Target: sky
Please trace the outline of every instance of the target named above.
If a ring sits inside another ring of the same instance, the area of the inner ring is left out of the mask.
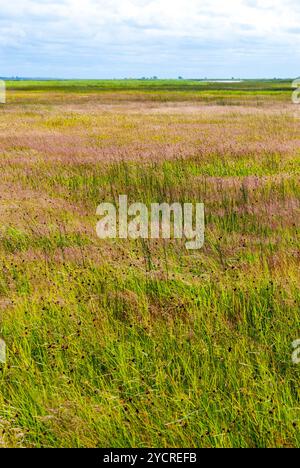
[[[300,0],[103,0],[0,0],[0,76],[67,78],[121,78],[157,76],[161,78],[176,78],[180,76],[187,78],[291,78],[300,76]]]

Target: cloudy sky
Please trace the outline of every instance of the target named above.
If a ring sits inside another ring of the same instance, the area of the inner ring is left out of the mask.
[[[0,0],[0,76],[12,76],[78,78],[106,78],[139,77],[156,75],[163,78],[182,76],[188,78],[214,77],[218,78],[233,77],[296,77],[300,75],[300,0],[78,0]]]

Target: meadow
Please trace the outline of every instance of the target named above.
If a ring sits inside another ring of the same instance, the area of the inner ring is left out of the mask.
[[[5,447],[300,447],[300,366],[292,362],[292,342],[300,337],[299,302],[300,298],[299,239],[300,200],[300,119],[296,117],[289,81],[246,81],[239,83],[209,83],[193,80],[127,80],[119,81],[8,81],[7,104],[0,107],[0,335],[7,345],[7,362],[0,365],[0,446]],[[115,202],[120,194],[127,194],[130,202],[203,202],[205,206],[205,243],[201,250],[187,252],[184,240],[100,240],[96,234],[96,207],[103,201]]]

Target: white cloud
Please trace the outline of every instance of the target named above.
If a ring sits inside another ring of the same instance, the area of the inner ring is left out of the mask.
[[[146,74],[152,63],[157,72],[161,65],[167,74],[166,61],[170,60],[170,74],[176,60],[179,73],[184,74],[186,56],[192,64],[200,60],[207,65],[207,76],[217,69],[212,60],[218,56],[219,64],[218,73],[222,73],[222,64],[227,71],[229,54],[233,64],[232,71],[243,71],[243,62],[249,55],[256,56],[258,65],[267,70],[274,65],[274,74],[279,74],[279,66],[286,66],[286,58],[291,58],[287,69],[296,71],[296,64],[299,60],[300,7],[296,0],[231,0],[227,3],[222,0],[62,0],[15,0],[10,3],[0,0],[0,63],[3,71],[6,65],[16,74],[24,74],[24,63],[32,67],[33,73],[44,74],[49,70],[47,63],[51,61],[51,70],[58,76],[70,73],[80,76],[83,69],[92,75],[99,74],[104,66],[111,66],[111,75],[122,73]],[[277,56],[278,64],[272,63],[268,59],[272,54]],[[241,64],[240,69],[236,63],[238,59]],[[195,74],[199,67],[194,66]]]

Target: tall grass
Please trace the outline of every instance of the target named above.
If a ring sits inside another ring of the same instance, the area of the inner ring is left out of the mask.
[[[266,101],[266,117],[258,122],[262,132],[258,135],[253,116],[237,112],[233,123],[248,143],[256,136],[262,139],[263,151],[249,152],[230,140],[225,152],[213,139],[209,150],[176,155],[176,144],[168,137],[160,157],[140,161],[130,157],[132,130],[127,125],[153,119],[150,108],[141,106],[137,117],[128,102],[123,110],[113,108],[108,120],[106,108],[88,107],[73,100],[72,94],[64,97],[78,117],[65,125],[65,111],[41,103],[32,105],[34,88],[24,90],[28,99],[25,109],[12,101],[0,116],[8,136],[11,118],[22,119],[18,140],[30,129],[37,133],[21,147],[11,135],[1,149],[0,305],[1,335],[8,347],[7,363],[0,365],[0,443],[6,447],[299,447],[299,367],[292,363],[292,341],[299,338],[299,153],[286,137],[297,130],[285,112],[279,124],[277,104]],[[206,219],[205,245],[200,251],[188,252],[183,241],[143,240],[99,240],[96,235],[96,206],[103,201],[116,201],[119,194],[127,194],[130,202],[204,202]],[[93,157],[87,160],[72,155],[72,147],[59,157],[47,147],[49,134],[76,138],[96,129],[101,134],[114,119],[123,145],[117,158],[98,161],[99,148],[95,150],[85,142]],[[170,113],[159,117],[160,128],[182,138],[182,145],[188,145],[196,127],[200,133],[204,124],[185,114]],[[214,132],[216,115],[212,112],[205,116],[208,132]],[[151,137],[157,134],[156,119],[145,132]],[[229,129],[232,116],[230,112],[221,118]],[[171,145],[175,156],[162,158]],[[33,148],[39,138],[40,148]]]

